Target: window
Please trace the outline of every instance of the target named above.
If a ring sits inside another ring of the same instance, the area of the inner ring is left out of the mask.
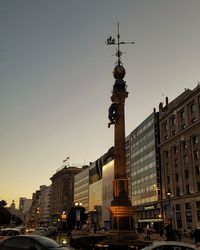
[[[193,211],[190,210],[186,211],[186,222],[192,222],[192,212]]]
[[[183,109],[180,113],[180,119],[184,119],[185,117],[185,113]]]
[[[180,190],[177,186],[176,191],[176,196],[180,196]]]
[[[176,204],[175,209],[176,207],[176,211],[182,210],[181,209],[181,208],[180,204]]]
[[[190,112],[193,113],[195,112],[195,104],[193,102],[190,106]]]
[[[192,139],[194,145],[197,144],[198,144],[198,136],[194,136]]]
[[[190,210],[191,208],[191,204],[189,203],[185,203],[185,210]]]
[[[186,194],[190,194],[190,190],[189,185],[186,185],[185,189],[186,187]]]
[[[200,202],[196,202],[196,206],[197,216],[197,221],[200,221]]]
[[[176,124],[176,122],[175,117],[174,115],[171,119],[171,123],[174,127]]]
[[[183,109],[181,112],[180,110],[179,117],[180,128],[183,129],[185,128],[185,113]]]
[[[189,178],[189,174],[188,170],[185,170],[185,178]]]
[[[178,152],[177,146],[174,146],[173,150],[174,148],[174,154],[177,154]]]
[[[196,119],[194,116],[191,120],[192,125],[194,122],[195,124]]]
[[[200,174],[200,166],[196,166],[195,169],[196,175],[199,176]]]
[[[197,190],[199,193],[200,189],[200,182],[198,182],[197,185]]]
[[[187,142],[185,141],[181,144],[183,145],[183,149],[187,149]]]
[[[194,152],[194,159],[197,160],[199,159],[199,151],[197,150],[195,151]]]
[[[178,181],[179,179],[178,173],[176,173],[175,176],[175,180]]]
[[[165,141],[168,137],[167,132],[168,128],[167,123],[168,122],[163,123],[162,128],[163,126],[163,138]]]
[[[178,160],[175,160],[174,163],[175,168],[178,168]]]
[[[184,155],[183,158],[184,165],[185,164],[189,163],[188,162],[188,155]]]
[[[164,132],[166,132],[168,128],[167,126],[167,122],[166,121],[163,125]]]
[[[175,135],[176,131],[176,120],[174,115],[170,120],[171,132],[172,135]]]

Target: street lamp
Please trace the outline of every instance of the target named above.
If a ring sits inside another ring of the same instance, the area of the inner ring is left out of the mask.
[[[173,209],[171,201],[171,192],[167,192],[168,201],[167,206],[166,206],[169,219],[169,224],[167,228],[166,227],[166,232],[167,240],[173,240],[174,235],[173,234],[172,223]]]

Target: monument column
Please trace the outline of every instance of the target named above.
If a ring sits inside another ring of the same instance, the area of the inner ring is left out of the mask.
[[[126,166],[125,131],[125,117],[124,112],[125,100],[128,96],[128,93],[126,89],[126,84],[124,80],[125,74],[126,73],[124,68],[122,65],[120,57],[121,57],[122,53],[119,49],[119,44],[127,44],[119,41],[119,23],[118,25],[118,44],[117,42],[118,48],[116,55],[118,59],[117,64],[114,69],[113,74],[115,81],[113,87],[111,99],[112,103],[109,109],[109,113],[108,117],[110,121],[108,127],[114,124],[114,169],[113,192],[113,200],[111,201],[110,212],[111,229],[109,234],[111,241],[116,241],[131,240],[136,239],[135,227],[133,217],[133,208],[129,197],[128,190],[128,181],[126,177]],[[108,45],[116,44],[115,41],[111,36],[107,41]]]

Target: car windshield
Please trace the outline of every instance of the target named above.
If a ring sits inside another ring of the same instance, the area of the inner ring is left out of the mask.
[[[15,230],[2,230],[0,233],[1,236],[13,236],[18,235],[21,233],[19,231]]]
[[[46,237],[41,237],[37,238],[37,241],[39,242],[46,247],[55,248],[61,247],[62,245],[51,239]]]

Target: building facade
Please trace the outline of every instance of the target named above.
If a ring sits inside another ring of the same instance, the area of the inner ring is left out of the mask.
[[[110,216],[109,209],[111,205],[111,202],[113,198],[113,188],[112,181],[114,178],[114,156],[111,156],[110,160],[103,166],[103,170],[102,187],[102,223],[103,225],[107,230],[110,229]]]
[[[198,85],[194,90],[187,89],[180,95],[171,102],[169,103],[167,97],[165,106],[161,103],[159,107],[159,111],[160,115],[159,119],[160,127],[160,143],[161,167],[162,185],[163,211],[166,223],[172,223],[173,228],[180,230],[193,230],[200,224],[200,86]]]
[[[39,224],[43,226],[49,226],[51,223],[51,202],[52,190],[52,186],[49,186],[43,185],[41,186],[40,187],[40,191],[41,191],[39,199]]]
[[[62,219],[62,215],[67,214],[69,213],[70,209],[73,205],[74,199],[74,176],[82,171],[82,168],[74,167],[70,167],[64,166],[64,167],[53,175],[50,179],[52,182],[52,189],[51,210],[51,218],[52,224],[58,225],[59,223]]]
[[[158,113],[154,109],[154,112],[145,119],[137,128],[133,130],[127,138],[127,145],[129,141],[128,151],[126,152],[128,160],[127,162],[130,175],[130,195],[132,203],[134,207],[134,216],[136,228],[141,229],[147,227],[155,228],[155,230],[159,231],[161,224],[163,220],[161,212],[160,195],[160,182],[159,159],[159,154],[157,144],[158,146],[159,138]]]
[[[89,166],[82,166],[83,170],[79,173],[74,176],[74,203],[77,204],[81,204],[86,210],[87,213],[89,210]]]
[[[89,222],[91,225],[95,224],[100,228],[104,227],[109,227],[108,216],[108,204],[110,207],[111,203],[110,202],[112,197],[108,196],[111,191],[112,187],[112,180],[114,179],[109,179],[112,177],[112,173],[110,176],[110,171],[102,170],[105,168],[103,167],[108,168],[108,164],[112,161],[113,163],[114,153],[114,149],[113,147],[109,149],[107,153],[106,153],[94,162],[90,164],[89,171]],[[113,170],[111,171],[114,171],[114,164],[112,163]],[[105,189],[106,188],[108,193],[106,193]]]
[[[25,197],[20,197],[19,202],[19,213],[20,217],[25,225],[28,223],[29,216],[29,212],[32,204],[32,199],[28,199]]]

